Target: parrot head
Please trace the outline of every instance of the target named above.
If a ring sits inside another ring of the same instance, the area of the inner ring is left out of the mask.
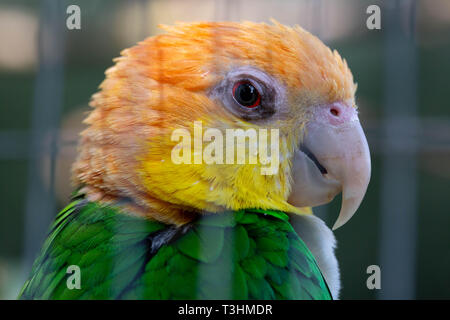
[[[90,200],[104,202],[122,200],[137,214],[168,223],[182,226],[203,212],[217,213],[248,208],[271,209],[296,214],[311,214],[310,207],[328,203],[342,191],[342,208],[334,228],[341,226],[355,213],[365,194],[370,178],[370,158],[368,146],[358,118],[355,100],[356,85],[345,61],[313,35],[299,27],[291,28],[280,24],[238,23],[185,23],[170,27],[164,26],[166,33],[149,38],[122,52],[115,65],[106,71],[106,78],[90,102],[93,109],[85,121],[88,126],[81,134],[78,158],[73,167],[74,182]],[[225,142],[231,129],[236,136],[249,134],[243,143]],[[237,161],[239,151],[245,151],[248,159],[253,154],[258,162]],[[186,162],[174,161],[174,154],[184,154]],[[203,160],[208,148],[215,161]],[[229,159],[225,159],[228,148],[235,148]],[[272,155],[264,161],[259,156],[264,153]]]

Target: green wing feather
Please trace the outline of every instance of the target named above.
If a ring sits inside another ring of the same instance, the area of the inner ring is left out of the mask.
[[[328,288],[312,254],[290,225],[287,216],[283,212],[263,210],[244,210],[204,216],[187,227],[176,228],[157,222],[125,214],[117,207],[104,205],[79,199],[67,206],[56,218],[40,255],[35,262],[29,279],[25,284],[20,295],[20,299],[332,299]],[[77,265],[81,271],[81,289],[69,289],[67,285],[67,267]]]

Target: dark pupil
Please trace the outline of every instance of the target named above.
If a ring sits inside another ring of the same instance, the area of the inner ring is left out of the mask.
[[[258,97],[258,93],[256,89],[253,85],[249,84],[245,83],[247,84],[240,84],[236,90],[236,97],[239,103],[245,106],[252,106],[257,101]]]

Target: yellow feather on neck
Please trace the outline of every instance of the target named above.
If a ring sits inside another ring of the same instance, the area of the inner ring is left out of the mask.
[[[292,213],[305,214],[311,213],[309,208],[297,208],[289,204],[286,200],[290,191],[291,167],[291,157],[292,151],[287,146],[293,143],[287,142],[281,144],[280,156],[281,162],[277,173],[273,175],[261,175],[262,168],[266,166],[260,163],[254,164],[175,164],[167,153],[161,158],[165,150],[172,150],[178,142],[166,142],[158,141],[157,144],[151,143],[148,148],[150,152],[142,157],[139,172],[147,192],[164,201],[197,211],[218,212],[226,210],[236,210],[248,208],[273,209]],[[236,153],[248,151],[238,149],[246,146],[237,146]],[[191,154],[195,153],[192,144]],[[293,138],[283,137],[286,141]]]

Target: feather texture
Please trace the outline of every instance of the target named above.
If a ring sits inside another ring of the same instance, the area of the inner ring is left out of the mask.
[[[290,225],[287,215],[281,212],[266,210],[242,210],[216,215],[206,214],[190,224],[180,227],[171,227],[161,223],[125,214],[117,207],[103,205],[79,199],[63,210],[57,217],[41,253],[35,263],[29,279],[24,285],[20,298],[25,299],[246,299],[331,299],[328,288],[312,254]],[[67,267],[71,265],[78,265],[81,271],[81,289],[68,289],[66,283],[68,276]]]

